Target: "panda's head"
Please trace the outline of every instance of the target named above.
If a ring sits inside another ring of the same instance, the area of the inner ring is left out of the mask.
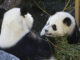
[[[78,32],[78,29],[76,25],[76,23],[74,17],[72,15],[66,12],[57,12],[53,15],[49,17],[48,21],[46,22],[46,25],[43,28],[40,34],[42,37],[44,35],[48,37],[60,37],[60,36],[63,36],[66,35],[69,36],[69,40],[75,37],[76,38],[75,36],[78,36],[76,34]],[[75,35],[75,36],[74,35]],[[73,37],[74,36],[74,37]]]
[[[75,23],[76,25],[74,17],[69,14],[70,13],[64,12],[57,12],[57,13],[49,17],[49,18],[46,24],[42,30],[41,33],[41,35],[44,35],[52,37],[60,36],[64,36],[64,34],[70,35],[70,33],[71,35],[75,27]]]

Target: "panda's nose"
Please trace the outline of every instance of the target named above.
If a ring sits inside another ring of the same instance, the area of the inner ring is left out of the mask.
[[[48,32],[47,28],[46,30],[45,28],[45,32]]]

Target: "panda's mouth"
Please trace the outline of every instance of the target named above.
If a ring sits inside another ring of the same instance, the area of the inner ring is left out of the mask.
[[[51,33],[47,33],[47,35],[53,35]]]
[[[52,35],[52,33],[45,33],[45,35]]]
[[[47,33],[44,35],[48,36],[52,36],[52,34],[51,33]]]
[[[54,35],[51,33],[46,33],[45,35],[48,37],[58,37],[58,35]]]

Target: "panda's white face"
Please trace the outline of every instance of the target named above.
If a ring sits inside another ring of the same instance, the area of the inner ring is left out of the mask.
[[[13,8],[11,9],[4,14],[4,16],[2,24],[1,33],[0,39],[1,43],[0,41],[0,47],[4,47],[2,48],[14,46],[25,34],[29,32],[32,27],[33,23],[33,16],[32,18],[31,14],[27,13],[23,16],[22,17],[20,10],[22,9],[18,8]]]
[[[75,26],[75,21],[74,17],[69,14],[70,13],[64,12],[57,12],[57,13],[49,17],[49,18],[46,24],[43,28],[40,34],[41,36],[44,35],[45,35],[49,37],[53,37],[64,36],[65,34],[68,35],[72,34],[73,31]]]

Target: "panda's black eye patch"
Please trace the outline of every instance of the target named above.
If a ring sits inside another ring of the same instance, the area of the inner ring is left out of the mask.
[[[55,24],[53,25],[52,26],[53,30],[55,30],[56,32],[57,29]]]

